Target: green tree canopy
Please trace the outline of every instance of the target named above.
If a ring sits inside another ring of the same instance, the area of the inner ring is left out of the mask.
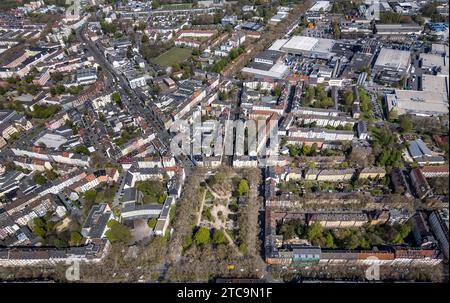
[[[240,197],[249,191],[249,185],[246,179],[241,179],[238,185],[237,191],[239,195]]]
[[[399,119],[400,129],[401,127],[402,132],[411,132],[413,128],[413,123],[411,117],[408,115],[401,115]]]
[[[156,218],[150,218],[147,223],[150,228],[154,229],[157,223],[157,222]]]
[[[194,236],[193,241],[196,245],[203,245],[209,243],[210,235],[210,231],[207,229],[203,227],[200,227],[197,231]]]
[[[344,97],[344,101],[345,105],[352,105],[353,101],[353,94],[351,90],[347,90],[346,92],[345,90]]]
[[[131,233],[128,227],[116,221],[114,222],[110,228],[106,233],[106,236],[111,243],[114,243],[119,242],[127,244],[131,239]]]
[[[74,244],[75,245],[79,245],[81,242],[83,238],[83,236],[77,231],[72,231],[70,237],[70,242]]]
[[[225,233],[221,230],[215,230],[213,236],[213,243],[217,245],[224,244],[226,244],[228,242],[225,236]]]
[[[320,223],[320,222],[317,221],[308,226],[307,231],[307,237],[309,241],[312,241],[322,233],[322,227]]]

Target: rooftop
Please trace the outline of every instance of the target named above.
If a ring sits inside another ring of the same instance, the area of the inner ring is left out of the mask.
[[[409,51],[405,51],[394,49],[382,48],[375,63],[375,66],[384,67],[394,67],[398,69],[402,68],[403,69],[407,69],[408,66],[410,62],[410,53]]]
[[[396,109],[398,114],[410,113],[420,115],[430,115],[449,114],[447,96],[439,92],[425,91],[401,90],[395,90],[394,94],[387,94],[386,97],[389,111],[392,109]]]

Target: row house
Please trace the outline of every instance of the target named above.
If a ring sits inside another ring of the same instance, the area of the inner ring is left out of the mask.
[[[333,182],[348,181],[355,175],[355,169],[322,169],[324,170],[318,169],[309,169],[305,171],[305,180],[329,181]]]
[[[101,184],[104,183],[114,182],[118,180],[119,174],[118,170],[109,168],[105,170],[100,170],[88,175],[83,179],[79,181],[71,186],[76,192],[85,192],[91,189],[96,187]]]
[[[56,213],[59,218],[65,217],[67,211],[64,206],[57,203],[54,196],[50,194],[46,194],[46,195],[28,204],[22,209],[17,211],[11,215],[15,222],[20,226],[25,226],[35,218],[42,217],[49,213]]]
[[[40,190],[42,187],[38,189],[40,197],[41,196],[42,196],[49,193],[57,194],[63,191],[64,189],[81,180],[87,176],[87,172],[74,171],[76,172],[71,173],[68,175],[63,176],[59,178],[50,186],[41,190]]]
[[[125,178],[125,184],[124,188],[126,189],[127,188],[134,187],[136,183],[137,182],[149,180],[155,180],[162,181],[167,173],[165,169],[159,168],[140,168],[132,166],[127,172]]]
[[[444,177],[448,177],[449,175],[449,166],[447,165],[438,165],[434,166],[429,165],[422,167],[421,166],[420,170],[425,177],[427,178]]]
[[[310,115],[321,116],[336,117],[341,115],[343,114],[339,110],[329,109],[314,108],[306,107],[298,107],[294,112],[295,115]]]
[[[242,156],[234,156],[233,159],[233,167],[239,168],[250,167],[258,167],[258,161],[257,157],[246,156],[244,155]]]
[[[21,131],[25,131],[29,130],[33,127],[30,121],[26,120],[25,116],[16,112],[15,110],[0,110],[0,133],[4,140],[9,140],[12,135]]]
[[[372,178],[370,179],[378,178],[382,178],[386,175],[386,171],[384,168],[380,167],[364,167],[359,173],[359,179],[365,179]]]
[[[309,218],[309,223],[311,224],[315,222],[319,222],[321,226],[328,228],[341,228],[360,227],[365,224],[369,222],[367,214],[360,212],[344,212],[340,213],[319,213],[311,214]]]
[[[416,194],[419,199],[423,199],[428,196],[432,195],[432,190],[425,177],[422,173],[420,169],[415,168],[411,170],[410,174],[411,182],[415,190]]]
[[[17,156],[28,157],[42,160],[51,162],[55,162],[65,164],[76,166],[89,167],[90,157],[78,154],[63,152],[52,153],[47,149],[40,147],[35,146],[30,148],[26,147],[20,148],[11,148],[11,151]]]
[[[323,139],[327,141],[350,141],[354,139],[354,134],[352,131],[348,131],[332,130],[316,128],[293,128],[288,131],[288,136],[299,137],[312,138],[316,138]]]
[[[53,119],[47,122],[46,123],[46,127],[50,130],[55,130],[64,125],[65,125],[66,121],[70,119],[67,113],[65,111],[64,113],[60,113],[56,115]]]
[[[13,163],[17,166],[19,166],[26,170],[33,171],[37,170],[42,172],[46,170],[52,170],[53,168],[50,162],[38,159],[34,159],[25,157],[15,157],[13,161]]]
[[[301,115],[297,117],[297,120],[305,124],[309,124],[314,123],[318,126],[322,127],[329,126],[335,127],[340,126],[345,126],[348,124],[352,126],[357,122],[353,119],[348,117],[342,116],[335,116],[315,115]]]

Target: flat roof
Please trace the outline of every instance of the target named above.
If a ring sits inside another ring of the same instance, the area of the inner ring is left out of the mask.
[[[412,23],[408,24],[402,23],[398,23],[400,24],[377,24],[375,25],[377,30],[397,30],[395,31],[402,30],[421,30],[422,28],[422,26]]]
[[[436,92],[444,94],[448,96],[449,94],[449,78],[448,76],[440,75],[434,76],[436,75],[423,74],[422,77],[422,90],[425,91],[429,91]]]
[[[335,44],[335,40],[329,39],[319,38],[315,38],[304,36],[293,36],[286,44],[282,46],[280,50],[283,51],[295,54],[306,53],[303,55],[308,55],[324,57],[328,58],[335,54],[332,51],[333,45]]]
[[[427,91],[399,90],[395,90],[394,94],[386,94],[389,112],[392,109],[396,109],[398,114],[412,113],[420,115],[421,114],[425,115],[438,114],[449,114],[447,96],[437,92]]]
[[[67,139],[61,135],[46,133],[41,137],[37,140],[35,141],[34,145],[38,145],[41,143],[45,144],[46,148],[51,148],[58,149],[59,147],[67,142]]]
[[[244,67],[241,72],[244,72],[254,74],[258,76],[264,77],[275,78],[279,79],[283,77],[288,68],[286,65],[282,64],[276,64],[269,70],[258,69],[250,67]]]
[[[321,10],[326,11],[330,6],[330,2],[328,1],[316,1],[315,4],[307,11],[312,11],[317,12]]]
[[[286,44],[286,41],[287,43],[289,39],[278,39],[269,47],[268,51],[269,50],[279,51],[280,50],[282,46]]]
[[[433,43],[432,46],[432,52],[440,53],[444,54],[448,54],[449,52],[449,47],[447,45],[443,44],[437,44]]]
[[[272,50],[266,50],[259,53],[255,56],[255,59],[259,59],[266,60],[276,61],[286,53],[278,51]]]
[[[382,48],[375,63],[375,66],[389,67],[393,67],[406,69],[408,67],[410,60],[410,52],[401,50],[394,49]]]
[[[421,53],[419,58],[422,60],[422,66],[426,68],[431,67],[441,67],[441,73],[445,73],[448,74],[449,70],[449,63],[448,58],[445,57],[439,54]]]
[[[312,51],[313,49],[318,43],[319,42],[317,38],[302,36],[294,36],[285,44],[284,44],[282,48],[288,50],[288,49],[308,51]]]

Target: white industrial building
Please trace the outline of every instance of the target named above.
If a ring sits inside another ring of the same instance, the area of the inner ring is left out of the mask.
[[[401,50],[395,49],[382,48],[374,65],[374,70],[381,70],[386,69],[393,70],[399,72],[407,72],[409,69],[411,60],[410,57],[410,52]]]
[[[449,79],[448,74],[444,76],[445,75],[435,75],[423,74],[422,77],[422,90],[424,91],[428,91],[440,93],[446,95],[448,100],[449,92]]]
[[[329,59],[334,55],[331,50],[335,42],[335,40],[330,39],[316,38],[304,36],[294,36],[279,49],[282,51],[284,51],[290,54],[295,54],[302,55],[314,58]]]
[[[439,92],[425,91],[401,90],[395,90],[395,92],[391,94],[385,94],[389,112],[394,109],[400,115],[408,113],[420,116],[431,116],[448,114],[449,111],[448,106],[448,101],[447,96]]]

